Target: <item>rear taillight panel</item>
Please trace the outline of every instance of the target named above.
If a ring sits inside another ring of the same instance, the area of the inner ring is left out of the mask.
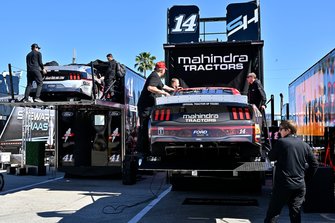
[[[44,79],[48,81],[67,80],[90,80],[84,72],[72,71],[55,71],[51,70],[53,71],[48,71],[44,78]]]
[[[248,107],[232,107],[231,106],[230,111],[231,120],[251,120],[251,116],[250,111]]]
[[[171,109],[169,108],[164,108],[160,109],[156,109],[153,113],[153,121],[170,121],[171,117]]]
[[[69,73],[69,80],[81,80],[81,76],[80,73]]]

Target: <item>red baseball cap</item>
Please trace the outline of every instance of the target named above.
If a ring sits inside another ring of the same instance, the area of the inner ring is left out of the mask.
[[[159,62],[157,62],[155,66],[156,69],[166,69],[167,70],[165,63],[166,62],[161,61]]]

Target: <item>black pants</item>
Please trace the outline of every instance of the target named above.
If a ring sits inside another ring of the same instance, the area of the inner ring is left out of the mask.
[[[104,96],[109,96],[109,97],[113,96],[114,92],[114,84],[115,84],[114,80],[108,78],[104,80]]]
[[[305,192],[306,194],[306,188],[294,189],[279,188],[275,186],[273,190],[273,192],[268,209],[266,217],[264,221],[264,223],[276,223],[279,216],[284,205],[287,204],[289,209],[289,214],[291,223],[300,223],[301,221],[301,207],[304,200]]]
[[[25,92],[25,98],[28,99],[29,97],[32,86],[33,81],[35,81],[37,85],[36,94],[35,98],[39,98],[40,96],[43,84],[43,78],[41,72],[38,70],[34,70],[32,71],[28,71],[27,74],[27,84]]]
[[[149,137],[148,132],[148,126],[150,118],[150,112],[140,112],[139,115],[140,124],[139,129],[137,141],[136,148],[137,151],[146,155],[148,155],[150,151]]]

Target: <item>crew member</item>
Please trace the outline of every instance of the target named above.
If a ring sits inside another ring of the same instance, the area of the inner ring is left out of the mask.
[[[40,49],[39,45],[35,43],[31,45],[31,52],[27,54],[26,58],[27,72],[27,85],[25,91],[25,95],[23,99],[21,100],[24,102],[28,102],[29,97],[32,86],[33,81],[35,81],[37,85],[36,94],[34,100],[34,102],[43,102],[40,98],[43,83],[43,79],[41,71],[45,74],[46,74],[46,70],[44,68],[42,61],[42,55],[39,51]]]
[[[266,106],[265,104],[266,102],[266,95],[262,85],[260,81],[256,78],[256,74],[252,72],[247,75],[247,80],[249,85],[248,92],[248,103],[253,104],[255,104],[259,110],[265,110]]]
[[[317,169],[318,164],[312,151],[309,145],[296,136],[297,128],[296,124],[292,121],[282,121],[279,128],[282,138],[277,141],[273,149],[269,152],[268,156],[271,161],[276,161],[276,166],[275,170],[274,183],[272,194],[266,217],[264,221],[266,223],[271,223],[276,222],[284,205],[287,204],[289,208],[290,221],[294,223],[301,223],[301,206],[304,200],[306,189],[305,180],[310,182]]]
[[[110,53],[106,55],[108,64],[108,66],[104,76],[104,96],[111,97],[114,95],[114,89],[116,73],[116,62],[111,53]]]
[[[148,124],[153,106],[155,105],[155,97],[163,95],[167,96],[171,95],[166,91],[174,91],[174,89],[168,86],[163,84],[161,80],[164,76],[166,71],[166,67],[164,62],[157,62],[154,71],[150,74],[145,83],[137,104],[138,109],[138,113],[140,121],[140,125],[139,130],[137,143],[136,147],[137,151],[145,155],[149,153],[148,129]]]
[[[180,82],[178,78],[172,78],[171,81],[171,87],[175,89],[176,90],[182,88],[180,86]]]

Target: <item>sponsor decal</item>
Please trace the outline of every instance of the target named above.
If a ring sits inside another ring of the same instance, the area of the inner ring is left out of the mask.
[[[109,141],[110,139],[113,143],[115,139],[115,138],[120,136],[119,130],[117,127],[109,137]]]
[[[46,75],[45,80],[65,80],[65,77],[63,76],[47,76]]]
[[[168,43],[176,43],[195,42],[199,42],[199,7],[192,5],[185,6],[175,6],[171,7],[168,11]]]
[[[199,22],[198,21],[198,14],[192,14],[189,16],[187,18],[185,14],[180,14],[174,18],[175,24],[175,26],[171,29],[171,33],[193,33],[197,31]]]
[[[248,55],[236,55],[232,53],[225,55],[216,55],[212,54],[208,55],[202,54],[198,56],[188,57],[178,57],[178,64],[182,65],[184,69],[184,71],[212,71],[239,70],[243,70],[244,66],[243,67],[243,63],[247,63],[249,60]]]
[[[75,135],[71,132],[71,128],[67,128],[69,129],[67,130],[62,138],[63,139],[64,139],[65,144],[69,138],[69,137],[73,137]]]
[[[29,112],[27,116],[27,118],[33,121],[49,121],[50,119],[50,115],[42,112]],[[22,120],[24,116],[24,111],[18,111],[18,115],[17,118],[18,120]]]
[[[133,112],[137,112],[137,106],[131,105],[129,105],[129,111]]]
[[[114,111],[110,112],[110,115],[113,116],[120,116],[121,114],[121,112],[117,111]]]
[[[72,112],[62,112],[62,116],[65,117],[71,117],[75,114]]]
[[[85,81],[81,82],[84,84],[82,85],[90,86],[92,82]]]
[[[164,127],[158,127],[158,135],[164,135]]]
[[[240,136],[242,133],[242,135],[246,134],[246,129],[240,129],[239,132]]]
[[[31,122],[30,127],[33,132],[33,130],[40,131],[48,131],[49,127],[49,124],[51,116],[49,114],[41,112],[34,111],[32,112],[28,112],[27,117]],[[23,110],[19,110],[17,114],[17,120],[22,120],[24,116],[24,112]]]
[[[189,103],[184,103],[181,105],[185,106],[189,106],[196,105],[198,106],[203,105],[201,106],[206,105],[219,105],[219,103],[215,102],[197,102],[191,103],[187,102]]]
[[[183,118],[185,122],[196,123],[201,123],[216,122],[219,117],[219,115],[218,114],[214,114],[210,113],[205,114],[199,113],[201,114],[194,113],[196,114],[185,114],[184,113]]]
[[[259,18],[258,12],[258,8],[254,9],[254,17],[248,20],[248,16],[246,15],[241,15],[237,17],[227,24],[227,35],[228,37],[242,29],[245,30],[248,28],[248,25],[254,22],[254,23],[258,23],[258,16]]]
[[[197,137],[202,136],[209,136],[208,131],[209,130],[193,130],[192,135]]]
[[[35,130],[40,131],[38,130],[47,131],[49,127],[48,123],[39,123],[35,122],[31,124],[31,130]]]

